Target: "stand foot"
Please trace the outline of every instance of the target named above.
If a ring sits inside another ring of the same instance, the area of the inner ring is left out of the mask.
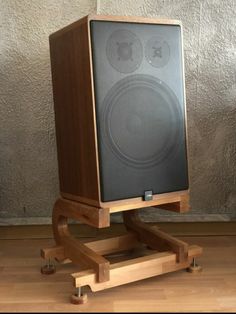
[[[54,273],[56,272],[56,268],[54,264],[51,263],[50,259],[49,259],[46,264],[41,267],[41,273],[45,275],[55,274]]]
[[[87,299],[87,294],[82,294],[81,287],[80,287],[78,288],[77,289],[77,293],[72,295],[71,298],[71,303],[77,305],[81,304],[85,304],[86,303],[88,298]]]
[[[195,273],[200,273],[202,271],[202,267],[200,266],[196,263],[196,259],[194,257],[193,260],[190,266],[186,269],[188,271],[186,272]]]

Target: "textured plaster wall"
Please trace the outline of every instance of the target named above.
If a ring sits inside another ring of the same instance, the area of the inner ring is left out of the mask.
[[[58,196],[58,182],[54,119],[52,93],[48,38],[49,34],[91,12],[96,12],[96,1],[90,0],[0,0],[0,123],[0,223],[8,223],[10,217],[27,217],[50,216],[53,203]]]
[[[0,0],[0,170],[0,223],[32,222],[47,221],[36,217],[51,217],[52,204],[58,195],[58,182],[55,135],[49,56],[48,35],[58,29],[97,9],[98,13],[176,18],[182,20],[184,28],[184,41],[186,76],[186,89],[187,97],[191,193],[192,219],[201,219],[214,214],[216,219],[236,219],[236,90],[236,0],[216,0],[118,0],[114,1],[102,0],[98,1],[92,0]],[[149,218],[158,215],[155,209]],[[167,212],[160,212],[165,216]]]

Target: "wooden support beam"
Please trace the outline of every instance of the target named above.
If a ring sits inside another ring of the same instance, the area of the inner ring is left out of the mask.
[[[75,287],[81,287],[89,285],[92,291],[94,292],[110,288],[132,282],[144,279],[177,270],[187,268],[191,262],[192,258],[198,256],[202,253],[202,248],[198,246],[190,246],[188,259],[181,263],[176,263],[176,256],[173,252],[169,252],[155,253],[151,255],[141,257],[113,264],[110,267],[110,280],[106,282],[100,283],[96,282],[96,273],[91,269],[72,274],[72,276],[74,279],[74,283]]]
[[[167,203],[160,205],[153,206],[153,207],[171,211],[181,213],[185,213],[189,211],[190,209],[189,200],[189,196],[187,193],[186,195],[182,195],[180,196],[180,200],[176,202]]]
[[[88,242],[82,243],[87,247],[100,255],[104,255],[132,249],[140,245],[136,234],[132,233],[127,233],[127,234],[115,237]],[[41,257],[45,259],[54,258],[60,263],[71,262],[71,261],[66,255],[64,246],[55,246],[47,248],[41,249]]]
[[[110,227],[110,216],[109,209],[105,208],[100,208],[88,205],[74,201],[59,198],[56,202],[54,206],[53,213],[53,226],[58,224],[58,220],[60,217],[64,217],[64,221],[59,221],[63,224],[65,219],[70,218],[84,223],[91,226],[99,228]]]
[[[100,282],[104,282],[108,280],[109,280],[109,270],[110,264],[108,260],[107,260],[102,256],[98,254],[92,250],[79,240],[72,237],[65,237],[62,239],[62,243],[65,249],[65,253],[66,257],[70,259],[73,263],[77,264],[81,264],[87,265],[92,268],[93,268],[97,275],[97,281]]]
[[[183,191],[179,191],[167,193],[165,193],[153,195],[153,199],[148,201],[144,201],[141,197],[139,198],[128,199],[122,200],[103,203],[110,211],[110,213],[112,213],[131,210],[140,208],[149,207],[154,207],[158,206],[159,207],[164,208],[165,204],[181,203],[180,204],[180,206],[176,206],[175,210],[181,213],[186,212],[188,211],[189,207],[188,203],[189,197],[189,193],[188,189]],[[172,210],[174,209],[170,206],[172,205],[168,206],[168,210]]]
[[[45,259],[55,258],[56,259],[59,261],[63,261],[66,257],[65,254],[65,250],[63,246],[53,246],[55,247],[44,248],[40,250],[41,257]]]
[[[137,209],[132,211],[124,212],[123,213],[124,222],[128,230],[136,232],[141,242],[145,243],[152,248],[161,251],[172,250],[175,254],[176,252],[177,262],[182,262],[187,259],[188,253],[188,244],[182,241],[177,239],[170,235],[164,232],[159,230],[155,227],[151,227],[146,224],[140,220],[138,214]]]
[[[85,243],[86,246],[94,251],[98,254],[104,255],[127,250],[137,247],[140,243],[137,238],[137,235],[133,233],[127,233],[127,234],[115,237],[99,240],[94,241]]]

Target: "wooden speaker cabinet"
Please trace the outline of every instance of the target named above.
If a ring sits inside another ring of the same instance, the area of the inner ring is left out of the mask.
[[[133,17],[121,17],[92,15],[85,17],[50,36],[50,45],[58,156],[61,197],[55,203],[52,216],[53,230],[56,246],[41,250],[41,256],[49,261],[40,269],[43,274],[55,273],[55,267],[51,264],[50,259],[55,259],[60,262],[71,262],[87,266],[86,270],[72,274],[77,293],[71,297],[71,302],[77,304],[86,303],[87,296],[81,292],[82,287],[88,286],[95,292],[131,282],[186,268],[191,272],[198,272],[202,269],[196,265],[195,258],[202,254],[202,249],[177,239],[154,226],[146,224],[139,218],[138,208],[154,206],[177,212],[183,212],[189,210],[187,155],[186,116],[181,23],[174,20],[164,20]],[[110,212],[123,211],[123,220],[128,234],[85,243],[73,237],[68,228],[68,217],[97,228],[109,227],[110,221]],[[133,250],[141,249],[141,256],[110,265],[109,254]]]
[[[92,15],[84,18],[58,31],[50,36],[50,47],[58,156],[60,187],[62,197],[100,208],[109,208],[111,212],[135,208],[170,203],[182,201],[181,211],[188,210],[188,180],[187,157],[186,120],[182,36],[180,21],[158,19],[102,16]]]

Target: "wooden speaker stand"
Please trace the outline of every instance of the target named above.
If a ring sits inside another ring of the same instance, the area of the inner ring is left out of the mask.
[[[138,209],[123,211],[124,223],[127,229],[127,234],[115,237],[84,243],[72,236],[68,227],[68,218],[76,220],[94,227],[101,228],[109,226],[110,222],[110,212],[109,208],[99,208],[74,201],[61,198],[56,201],[53,211],[53,230],[56,246],[42,249],[41,254],[42,258],[47,260],[52,259],[62,263],[71,262],[76,264],[85,265],[87,269],[71,274],[74,281],[74,285],[77,289],[77,294],[72,294],[71,301],[74,304],[81,304],[87,302],[87,296],[82,294],[81,289],[85,286],[89,286],[93,292],[99,291],[139,280],[182,269],[187,269],[191,272],[201,271],[198,265],[197,267],[194,259],[202,253],[202,248],[195,245],[190,246],[186,243],[162,231],[157,226],[151,226],[141,221],[138,215]],[[106,255],[133,249],[144,245],[149,248],[144,255],[110,264]],[[52,265],[48,264],[41,268],[42,274],[52,274],[55,270]],[[173,210],[177,211],[176,208],[182,208],[181,202],[186,202],[186,200],[179,200],[179,204],[173,198]],[[171,209],[171,200],[168,200],[167,208]]]

